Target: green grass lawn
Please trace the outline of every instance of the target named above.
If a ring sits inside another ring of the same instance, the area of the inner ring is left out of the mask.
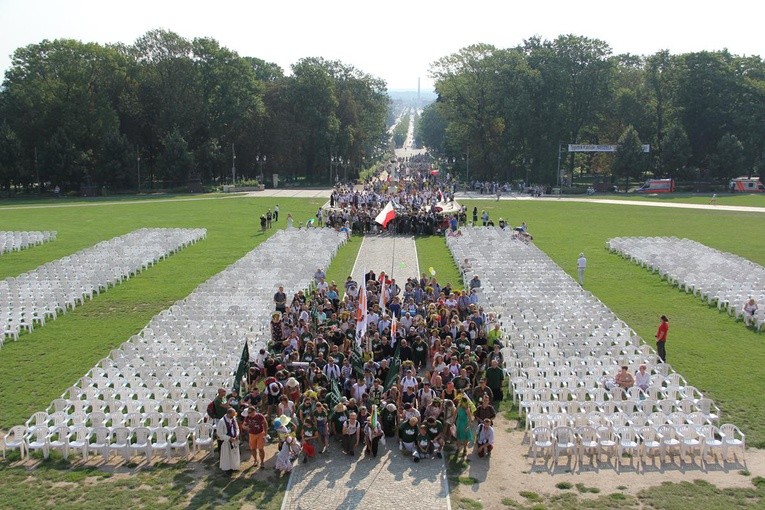
[[[681,193],[628,194],[598,194],[587,198],[598,199],[628,200],[651,201],[657,201],[673,203],[681,203],[710,204],[710,200],[713,192],[703,194]],[[717,193],[717,205],[759,207],[765,207],[765,194]]]
[[[17,253],[0,256],[0,278],[13,276],[102,241],[142,227],[207,227],[208,238],[157,264],[143,273],[15,342],[8,341],[0,354],[0,429],[24,422],[32,412],[43,409],[114,348],[139,331],[150,318],[235,261],[268,237],[259,232],[258,215],[279,202],[282,218],[277,226],[283,227],[290,211],[298,222],[312,217],[323,199],[223,198],[213,196],[200,200],[84,201],[62,207],[0,207],[0,224],[4,230],[57,230],[58,240]],[[658,235],[686,237],[765,265],[765,215],[732,212],[649,208],[544,200],[536,201],[466,201],[466,206],[486,209],[495,220],[502,216],[514,225],[526,220],[538,246],[573,276],[578,252],[585,251],[589,263],[584,285],[646,339],[652,339],[661,313],[671,319],[667,360],[694,385],[713,398],[723,408],[723,420],[737,423],[747,434],[748,444],[765,447],[765,402],[760,398],[765,366],[765,339],[690,295],[677,290],[645,270],[607,251],[603,243],[613,236]],[[0,484],[0,508],[10,501],[13,508],[28,508],[61,497],[50,494],[67,482],[58,478],[85,476],[52,463],[32,473],[0,462],[0,470],[6,483]],[[162,467],[127,480],[97,480],[130,496],[131,490],[156,484],[170,507],[185,487],[177,481],[188,475]],[[432,265],[441,281],[461,284],[459,273],[440,237],[417,239],[419,262],[423,272]],[[340,284],[349,275],[360,245],[359,237],[344,246],[326,273]],[[284,486],[269,494],[261,506],[273,506]],[[223,482],[212,481],[204,494],[221,494]],[[31,480],[44,491],[20,490],[22,480]],[[701,492],[677,488],[678,498]]]

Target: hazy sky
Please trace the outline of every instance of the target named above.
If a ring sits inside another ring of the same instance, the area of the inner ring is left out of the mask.
[[[422,0],[354,1],[342,0],[310,1],[259,1],[137,0],[116,2],[111,0],[0,0],[0,72],[11,66],[11,55],[16,48],[48,39],[67,38],[103,43],[120,42],[129,44],[150,29],[161,28],[172,30],[187,38],[210,36],[241,55],[257,57],[278,64],[289,74],[290,65],[301,58],[315,56],[338,60],[385,80],[390,89],[416,89],[418,76],[422,79],[422,90],[433,88],[427,73],[431,62],[471,44],[482,42],[509,48],[536,34],[546,39],[569,33],[605,40],[616,53],[649,54],[664,48],[674,53],[728,48],[733,54],[765,56],[765,38],[762,34],[765,5],[758,0],[717,2],[675,0],[628,2],[582,0],[578,2],[477,0],[463,2]]]

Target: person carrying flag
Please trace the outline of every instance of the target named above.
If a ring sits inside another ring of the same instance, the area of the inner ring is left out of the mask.
[[[373,404],[371,417],[364,427],[364,435],[366,447],[365,452],[372,454],[372,457],[377,457],[380,441],[383,435],[383,429],[378,414],[378,406]]]

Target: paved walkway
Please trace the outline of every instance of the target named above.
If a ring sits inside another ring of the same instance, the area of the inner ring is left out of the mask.
[[[364,275],[371,269],[377,274],[384,271],[398,281],[401,288],[408,277],[419,276],[420,274],[415,241],[413,237],[405,236],[397,236],[382,235],[378,236],[365,236],[352,271],[353,279],[360,282]]]
[[[397,440],[389,440],[386,447],[381,445],[377,459],[362,455],[352,459],[341,452],[338,443],[333,440],[327,454],[320,454],[307,464],[299,464],[293,471],[282,506],[283,510],[385,509],[389,510],[413,507],[440,510],[450,510],[449,492],[444,461],[439,459],[426,459],[417,464],[408,456],[400,453]],[[365,236],[351,275],[358,281],[372,268],[377,274],[383,269],[399,281],[420,274],[414,238],[405,236]]]
[[[399,450],[397,441],[389,438],[386,446],[380,445],[377,459],[364,455],[359,447],[356,458],[351,458],[343,454],[338,443],[333,439],[326,454],[319,454],[306,464],[298,464],[293,470],[282,505],[282,510],[395,510],[412,507],[433,510],[451,510],[444,459],[425,459],[415,464],[410,456],[403,455]]]

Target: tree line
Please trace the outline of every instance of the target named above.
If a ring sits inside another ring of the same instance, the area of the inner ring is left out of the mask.
[[[63,191],[105,186],[116,191],[159,186],[183,186],[190,182],[206,183],[225,182],[279,173],[281,178],[304,178],[312,182],[330,182],[332,157],[350,162],[351,175],[386,148],[388,103],[385,82],[344,63],[317,58],[304,58],[292,65],[289,77],[278,65],[253,57],[241,56],[210,38],[186,39],[170,31],[153,30],[140,37],[133,45],[85,43],[70,39],[47,40],[15,50],[0,92],[0,187],[6,190],[59,186]]]
[[[470,155],[470,176],[483,179],[522,180],[555,185],[559,180],[558,167],[566,180],[575,178],[582,172],[616,178],[671,177],[681,180],[723,181],[738,175],[765,174],[765,64],[759,56],[736,56],[726,50],[673,55],[664,50],[648,56],[614,55],[606,42],[576,35],[563,35],[550,42],[534,36],[515,48],[499,48],[486,44],[475,44],[438,60],[430,67],[439,99],[423,110],[417,130],[418,140],[464,173],[466,153]],[[649,154],[566,153],[566,144],[614,144],[623,142],[637,153],[641,144],[651,144]]]

